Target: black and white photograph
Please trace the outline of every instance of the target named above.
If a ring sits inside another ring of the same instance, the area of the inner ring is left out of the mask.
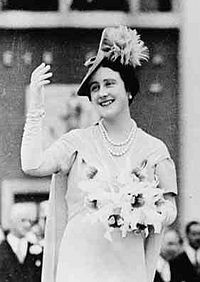
[[[200,36],[199,1],[189,0],[0,0],[0,282],[200,282],[200,190],[199,186],[200,134],[200,73],[199,69],[200,53]]]

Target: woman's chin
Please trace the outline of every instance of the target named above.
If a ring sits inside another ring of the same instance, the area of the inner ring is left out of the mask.
[[[98,107],[98,109],[97,109],[100,116],[105,119],[111,119],[116,118],[116,113],[117,115],[116,108],[111,105],[110,106],[104,107]]]
[[[116,118],[116,113],[113,111],[107,111],[105,112],[101,111],[100,114],[101,118],[102,118],[106,120],[112,120]]]

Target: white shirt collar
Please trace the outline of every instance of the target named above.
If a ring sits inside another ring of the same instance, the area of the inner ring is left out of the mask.
[[[20,242],[20,245],[21,251],[24,257],[25,258],[27,251],[28,242],[27,241],[25,238],[21,238],[21,239],[16,237],[16,236],[11,233],[10,232],[7,236],[7,240],[13,251],[16,255],[18,255],[17,253],[19,244]]]
[[[197,256],[198,263],[200,263],[200,249],[196,250],[190,246],[188,242],[187,241],[184,245],[184,249],[189,259],[192,264],[196,264],[196,254]],[[196,253],[197,251],[197,255]]]

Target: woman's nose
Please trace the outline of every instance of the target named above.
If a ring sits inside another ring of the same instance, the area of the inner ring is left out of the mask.
[[[99,96],[102,97],[106,97],[108,94],[105,88],[103,87],[101,87],[99,91]]]

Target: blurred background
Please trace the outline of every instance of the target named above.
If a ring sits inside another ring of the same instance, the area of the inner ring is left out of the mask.
[[[87,126],[97,118],[95,113],[87,100],[77,98],[75,92],[77,87],[86,71],[83,64],[85,60],[95,54],[103,27],[124,24],[137,29],[150,50],[150,60],[138,70],[138,74],[140,82],[140,92],[131,108],[131,112],[138,125],[151,134],[160,138],[167,144],[177,168],[179,195],[177,201],[179,213],[176,224],[181,230],[189,220],[200,219],[199,201],[200,197],[199,168],[200,150],[199,146],[200,142],[200,74],[199,70],[200,48],[200,25],[199,14],[200,2],[193,0],[75,0],[0,0],[0,152],[0,224],[4,230],[8,228],[8,219],[10,208],[14,203],[27,202],[34,202],[38,208],[38,216],[41,207],[41,203],[48,200],[50,178],[32,178],[24,175],[21,170],[20,159],[20,149],[28,97],[28,86],[32,70],[43,61],[52,66],[53,76],[51,85],[46,88],[47,93],[46,97],[47,113],[45,120],[45,127],[44,146],[48,146],[63,133],[77,127]]]

